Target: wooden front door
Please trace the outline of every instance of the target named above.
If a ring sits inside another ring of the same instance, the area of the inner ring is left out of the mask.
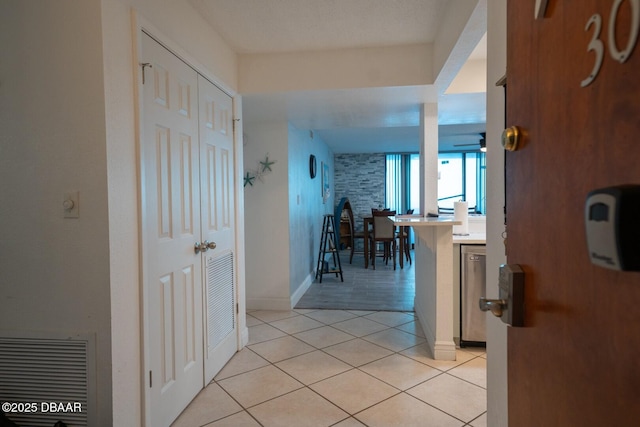
[[[525,302],[526,306],[525,328],[508,328],[509,426],[616,426],[639,425],[640,414],[640,273],[614,271],[594,266],[589,261],[585,232],[584,207],[588,191],[599,188],[629,183],[640,184],[640,47],[637,42],[640,0],[549,0],[544,19],[534,19],[536,0],[509,0],[507,10],[507,126],[518,125],[525,133],[525,144],[520,150],[506,154],[507,259],[509,264],[521,264],[526,274]],[[610,27],[616,41],[610,40]],[[601,66],[598,53],[602,50]]]

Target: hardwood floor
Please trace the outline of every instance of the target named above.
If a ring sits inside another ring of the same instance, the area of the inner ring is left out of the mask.
[[[362,254],[354,254],[353,263],[349,265],[349,251],[342,251],[339,256],[342,263],[344,282],[333,274],[324,274],[321,284],[316,280],[296,305],[295,309],[339,309],[385,311],[414,311],[415,283],[414,267],[405,262],[405,266],[401,270],[398,264],[394,272],[392,263],[385,265],[380,258],[376,260],[376,271],[370,267],[364,270],[364,259]]]

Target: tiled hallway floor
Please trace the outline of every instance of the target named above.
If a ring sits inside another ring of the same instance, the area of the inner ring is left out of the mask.
[[[484,349],[458,349],[456,362],[433,360],[426,346],[422,331],[412,312],[400,312],[336,310],[297,310],[290,311],[253,311],[248,313],[249,343],[243,350],[236,354],[208,386],[200,393],[172,426],[247,427],[263,426],[296,427],[332,426],[341,427],[369,426],[374,427],[486,426],[486,357]]]

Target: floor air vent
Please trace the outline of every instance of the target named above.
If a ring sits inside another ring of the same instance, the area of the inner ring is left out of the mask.
[[[0,401],[7,416],[18,425],[33,426],[52,426],[60,419],[70,426],[83,426],[96,425],[90,421],[95,410],[90,397],[90,384],[95,384],[93,360],[94,356],[92,341],[89,337],[77,337],[61,339],[14,337],[0,336]]]

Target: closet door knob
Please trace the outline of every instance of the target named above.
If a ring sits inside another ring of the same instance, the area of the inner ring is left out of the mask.
[[[207,243],[206,241],[201,243],[197,242],[194,245],[194,250],[195,254],[199,254],[201,252],[205,252],[209,249],[208,242]]]

